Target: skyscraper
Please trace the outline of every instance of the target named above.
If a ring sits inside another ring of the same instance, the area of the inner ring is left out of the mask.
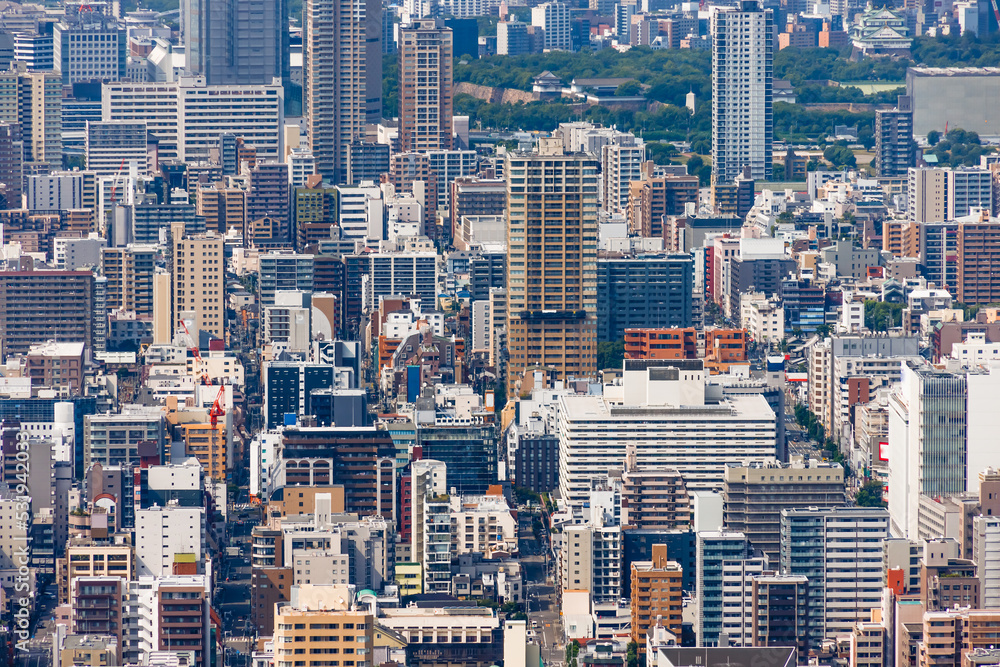
[[[773,12],[757,0],[740,0],[736,8],[718,8],[711,18],[712,56],[712,89],[713,121],[712,134],[713,180],[718,183],[731,183],[742,173],[744,167],[749,166],[753,180],[769,180],[772,170],[773,114],[772,106]]]
[[[289,82],[288,0],[184,0],[181,4],[182,33],[187,55],[187,68],[191,73],[204,76],[208,85],[249,84],[269,84],[278,77],[286,88]]]
[[[316,172],[338,183],[346,183],[348,171],[348,158],[351,144],[363,136],[365,124],[378,122],[381,117],[382,70],[381,63],[381,3],[377,0],[306,0],[304,8],[303,63],[303,103],[310,150],[315,157]]]
[[[593,154],[563,154],[561,138],[540,140],[538,153],[514,152],[508,154],[505,165],[508,204],[507,233],[509,260],[507,269],[509,358],[508,387],[516,390],[526,369],[542,368],[551,370],[558,379],[594,377],[596,370],[596,289],[598,185],[599,160]]]
[[[400,132],[401,152],[436,150],[449,150],[453,148],[452,130],[453,68],[453,34],[451,29],[445,27],[442,19],[420,19],[400,29]]]
[[[915,166],[915,144],[913,140],[913,120],[912,101],[909,96],[899,95],[896,108],[876,111],[875,134],[875,166],[877,175],[883,177],[898,177],[907,175],[908,168]]]

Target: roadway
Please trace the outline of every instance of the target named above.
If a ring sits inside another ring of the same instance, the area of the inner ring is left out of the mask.
[[[531,527],[531,519],[519,521],[519,546],[527,599],[526,610],[529,621],[529,641],[536,643],[540,646],[543,661],[547,665],[558,665],[564,662],[565,657],[559,600],[550,571],[550,548],[549,533],[544,527],[537,539]]]

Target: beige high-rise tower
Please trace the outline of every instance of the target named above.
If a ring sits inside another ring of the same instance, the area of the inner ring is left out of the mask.
[[[224,244],[223,237],[212,232],[201,235],[187,237],[175,236],[173,246],[173,321],[175,330],[181,326],[181,315],[186,312],[192,312],[196,314],[198,328],[209,332],[220,338],[224,337],[225,296],[224,285]]]
[[[303,12],[303,107],[310,150],[314,157],[317,172],[337,184],[342,184],[347,180],[349,147],[354,140],[364,135],[365,125],[379,122],[382,114],[382,82],[381,49],[382,12],[380,0],[305,0]]]
[[[451,150],[453,145],[453,32],[445,27],[442,19],[424,18],[400,29],[400,138],[401,152],[437,150]]]
[[[518,392],[525,372],[535,369],[547,369],[558,379],[596,377],[596,283],[598,224],[598,182],[599,160],[593,154],[563,154],[561,138],[540,139],[538,153],[508,152],[505,167],[508,203],[507,224],[508,259],[507,274],[508,308],[508,393]]]

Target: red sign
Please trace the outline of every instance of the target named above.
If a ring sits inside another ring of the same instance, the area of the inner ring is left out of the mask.
[[[888,443],[882,440],[879,444],[879,457],[880,461],[888,461]]]

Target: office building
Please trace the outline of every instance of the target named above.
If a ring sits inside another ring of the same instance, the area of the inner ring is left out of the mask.
[[[624,339],[626,329],[637,328],[689,327],[694,325],[692,298],[694,279],[694,264],[691,256],[684,254],[633,257],[597,260],[597,325],[599,341],[616,341]]]
[[[774,27],[772,11],[756,0],[740,0],[737,6],[720,8],[711,16],[712,70],[712,150],[714,182],[724,184],[733,182],[749,166],[752,180],[770,180],[772,168],[773,115],[772,104],[772,70]]]
[[[310,151],[316,161],[316,172],[338,184],[345,183],[348,175],[349,145],[364,137],[365,124],[378,124],[382,115],[382,76],[381,57],[382,9],[379,0],[307,0],[304,4],[303,57],[303,110]]]
[[[400,26],[400,76],[399,87],[400,109],[400,151],[452,150],[453,146],[452,129],[453,105],[453,34],[451,29],[444,26],[443,19],[416,19],[412,24]]]
[[[885,579],[881,543],[889,534],[889,514],[885,509],[860,507],[814,508],[783,509],[781,515],[780,566],[783,574],[804,576],[808,578],[809,646],[814,649],[826,637],[850,633],[857,622],[867,620],[871,609],[880,607]]]
[[[463,494],[478,494],[485,493],[496,478],[497,465],[496,426],[492,424],[474,423],[469,425],[417,425],[417,443],[422,449],[424,457],[443,462],[447,466],[448,486]]]
[[[646,636],[653,625],[661,624],[680,638],[682,629],[682,566],[675,561],[668,560],[666,544],[653,545],[653,556],[651,561],[636,561],[631,564],[631,640],[639,645],[638,649],[639,653],[646,653]]]
[[[912,100],[908,96],[900,95],[896,108],[890,109],[876,110],[875,129],[875,168],[877,176],[885,178],[898,178],[906,175],[909,168],[915,166],[916,150],[913,133],[913,119]]]
[[[194,313],[196,327],[218,338],[225,338],[225,301],[224,278],[225,258],[223,237],[211,232],[201,235],[175,237],[173,244],[173,329],[182,329],[181,322],[187,313]]]
[[[790,464],[777,463],[744,465],[732,464],[726,466],[723,490],[724,513],[727,530],[743,533],[754,548],[764,552],[772,564],[777,565],[780,552],[781,511],[786,508],[813,507],[834,507],[846,504],[846,500],[843,468],[839,464],[822,462],[795,457]]]
[[[515,390],[526,370],[538,367],[550,369],[558,379],[595,377],[596,368],[596,285],[598,160],[589,154],[563,154],[560,139],[542,140],[540,153],[509,152],[505,164],[510,209],[508,213],[508,386]],[[527,184],[541,182],[541,188]]]
[[[31,211],[45,211],[56,212],[64,210],[84,208],[84,178],[82,174],[64,173],[60,174],[30,175],[24,179],[25,187],[25,208]]]
[[[161,160],[177,160],[189,162],[207,161],[219,152],[219,140],[221,135],[232,134],[243,139],[245,145],[252,146],[260,160],[283,160],[284,90],[278,81],[261,84],[207,85],[201,77],[181,77],[178,81],[153,83],[107,83],[102,86],[102,121],[145,121],[149,133],[158,140],[158,153]]]
[[[22,268],[0,272],[0,357],[26,354],[32,345],[52,339],[62,342],[84,342],[88,348],[93,349],[95,308],[94,277],[92,271],[71,271]]]
[[[592,480],[601,478],[609,468],[617,468],[625,458],[628,444],[635,446],[638,469],[677,468],[689,490],[722,490],[726,463],[734,459],[757,459],[773,461],[775,454],[775,414],[761,394],[734,396],[717,400],[707,397],[703,362],[699,360],[625,360],[623,378],[606,389],[604,396],[561,396],[559,425],[560,453],[559,485],[561,497],[570,502],[586,502]],[[696,438],[690,429],[696,425],[699,430]]]
[[[53,28],[53,65],[55,72],[61,74],[62,85],[69,86],[78,83],[88,83],[96,81],[117,81],[125,77],[128,52],[126,31],[117,21],[101,12],[81,12],[72,15],[68,12]]]
[[[358,184],[364,181],[378,182],[382,175],[390,171],[390,160],[391,148],[388,144],[360,141],[354,141],[349,148],[347,184]],[[311,160],[311,169],[315,171],[315,160]]]
[[[917,538],[919,495],[938,496],[952,495],[966,491],[967,473],[967,376],[910,363],[903,364],[901,379],[889,396],[888,457],[892,464],[889,468],[889,511],[892,517],[892,531],[895,536]]]
[[[521,21],[500,21],[497,25],[497,54],[514,56],[526,54],[531,52],[531,39],[528,33],[528,25]]]
[[[203,76],[209,85],[232,84],[269,84],[277,77],[286,88],[290,82],[288,15],[288,0],[183,0],[180,7],[182,30],[181,44],[184,43],[188,73]]]
[[[531,9],[532,25],[544,31],[544,52],[560,50],[567,51],[572,50],[572,42],[570,26],[570,11],[568,5],[558,0],[551,0]]]

